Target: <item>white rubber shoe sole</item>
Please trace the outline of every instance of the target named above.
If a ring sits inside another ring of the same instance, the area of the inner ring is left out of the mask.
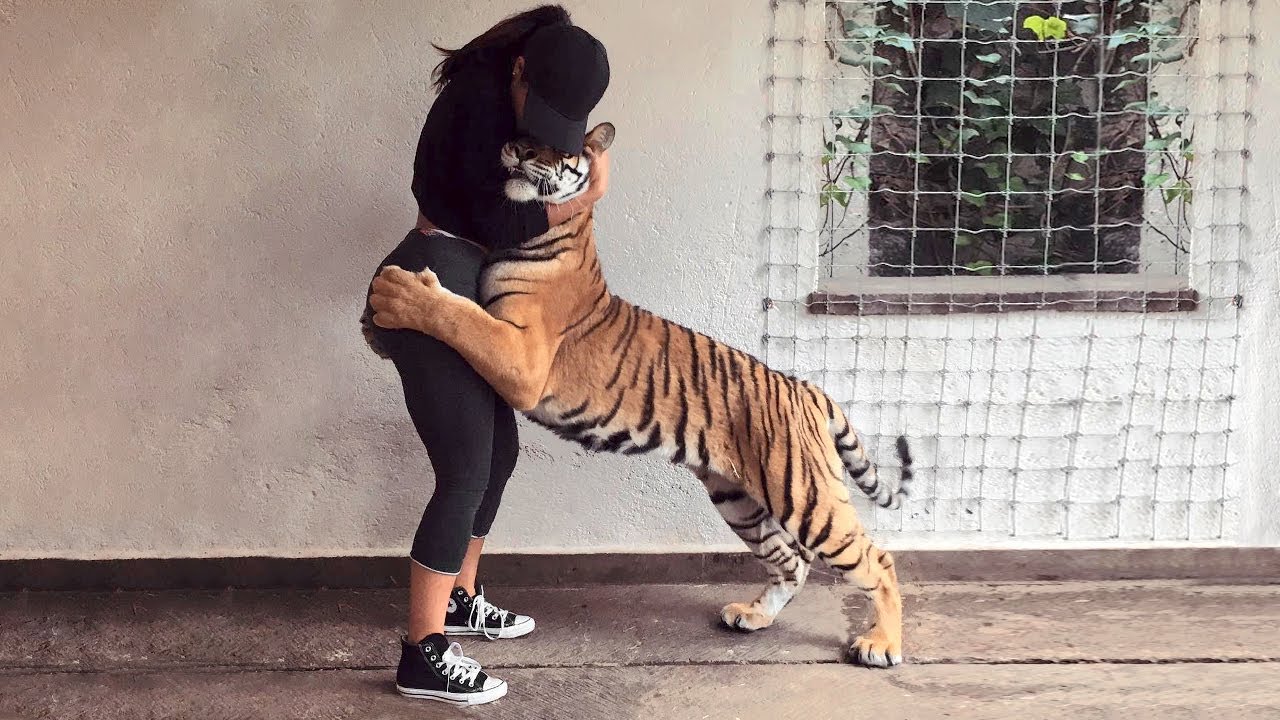
[[[473,636],[488,637],[494,639],[511,639],[525,636],[533,632],[536,624],[532,618],[522,616],[512,625],[501,628],[495,636],[491,630],[487,636],[484,630],[474,629],[468,626],[445,625],[445,634],[449,636]]]
[[[466,706],[486,704],[498,700],[507,694],[508,687],[506,681],[499,681],[499,684],[489,689],[476,692],[462,693],[405,688],[397,684],[396,689],[403,696],[416,699],[432,700],[458,706]]]

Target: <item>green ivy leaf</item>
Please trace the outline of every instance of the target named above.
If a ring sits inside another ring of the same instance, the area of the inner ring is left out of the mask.
[[[1143,176],[1143,183],[1145,188],[1153,188],[1161,186],[1171,178],[1170,173],[1148,173]]]
[[[869,69],[873,71],[876,67],[890,65],[891,61],[885,58],[870,54],[862,55],[855,55],[844,52],[841,52],[836,60],[842,64],[857,67],[861,67]]]
[[[987,203],[986,195],[968,192],[961,192],[962,199],[971,205],[978,208],[985,208]]]
[[[1139,27],[1143,32],[1154,37],[1173,35],[1177,33],[1180,24],[1176,20],[1172,21],[1163,21],[1157,20],[1141,24]]]
[[[1132,31],[1119,31],[1112,35],[1107,44],[1108,49],[1114,49],[1133,42],[1138,42],[1144,39],[1144,35],[1140,33]]]
[[[1134,64],[1140,64],[1146,62],[1153,64],[1165,64],[1177,62],[1184,58],[1184,54],[1182,50],[1173,50],[1169,51],[1143,53],[1134,57],[1130,62]]]
[[[983,217],[983,222],[985,226],[996,228],[1005,228],[1009,226],[1009,221],[1008,214],[1003,212],[1002,212],[986,216]]]
[[[1065,39],[1068,27],[1066,22],[1061,18],[1054,16],[1045,17],[1035,15],[1027,17],[1024,21],[1023,28],[1030,30],[1035,34],[1038,40],[1042,42],[1048,39],[1054,39],[1061,40]]]
[[[871,181],[869,177],[863,176],[846,176],[843,180],[846,185],[854,190],[865,191],[871,187]]]
[[[1168,205],[1180,199],[1188,203],[1192,203],[1192,196],[1193,192],[1190,183],[1185,180],[1180,180],[1164,190],[1163,195],[1165,204]]]
[[[982,0],[977,2],[951,2],[941,3],[947,16],[954,21],[958,21],[972,28],[1000,35],[1009,35],[1015,7],[1015,2]]]
[[[883,44],[894,47],[898,47],[908,52],[915,53],[915,45],[913,39],[908,35],[904,33],[887,33],[879,39]]]
[[[1172,141],[1167,138],[1151,138],[1143,146],[1143,151],[1163,151],[1169,148]]]
[[[1092,35],[1098,33],[1100,17],[1096,14],[1064,14],[1062,17],[1070,24],[1072,32],[1077,35]]]
[[[1162,116],[1175,115],[1181,113],[1182,111],[1160,102],[1155,100],[1148,102],[1140,101],[1127,104],[1124,109],[1129,110],[1140,111],[1153,116]]]
[[[1001,101],[994,98],[980,96],[975,92],[971,90],[965,90],[962,95],[971,102],[980,105],[998,107],[1004,108],[1004,105]]]
[[[986,276],[992,275],[995,269],[993,264],[987,260],[979,260],[965,264],[965,269],[978,274]]]
[[[892,114],[894,111],[892,107],[876,104],[872,105],[862,104],[843,113],[843,117],[856,120],[867,120],[882,115]]]
[[[957,247],[966,247],[971,246],[976,238],[974,235],[966,233],[957,233],[954,239],[954,245]]]
[[[975,58],[983,63],[992,64],[998,63],[1001,59],[1001,55],[998,53],[992,53],[988,54],[983,54],[975,55]]]
[[[1070,172],[1065,176],[1069,179],[1076,181],[1082,181],[1086,179],[1085,176],[1077,172]]]
[[[1045,18],[1037,15],[1033,15],[1028,17],[1024,20],[1023,27],[1025,29],[1031,30],[1039,41],[1044,41],[1046,37],[1045,32]]]
[[[1073,161],[1083,164],[1088,162],[1090,158],[1089,154],[1081,151],[1073,152],[1071,156]]]

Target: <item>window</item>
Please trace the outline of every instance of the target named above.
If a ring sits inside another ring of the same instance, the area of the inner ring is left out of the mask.
[[[1184,289],[1194,188],[1194,127],[1185,62],[1196,46],[1194,0],[1077,0],[1054,2],[999,0],[827,0],[828,117],[824,127],[819,200],[822,206],[821,263],[826,277],[987,277],[1148,274],[1147,287],[1158,294],[1141,298],[1143,310],[1163,300],[1173,309],[1189,309],[1195,298]],[[1093,286],[1104,289],[1134,282],[1115,278]]]

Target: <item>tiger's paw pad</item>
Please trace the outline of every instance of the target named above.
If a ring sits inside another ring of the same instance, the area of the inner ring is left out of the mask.
[[[746,632],[763,629],[771,625],[774,618],[755,609],[753,604],[743,603],[731,603],[723,608],[721,612],[721,618],[725,625],[730,628]]]
[[[901,664],[903,660],[900,647],[895,647],[887,639],[873,636],[859,636],[848,649],[847,654],[848,661],[856,665],[875,668],[887,668]]]

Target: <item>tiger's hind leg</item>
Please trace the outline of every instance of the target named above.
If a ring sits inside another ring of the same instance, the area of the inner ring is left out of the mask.
[[[875,547],[857,518],[854,509],[847,501],[832,498],[829,502],[834,527],[839,528],[814,549],[832,568],[841,572],[845,578],[859,587],[874,604],[874,622],[867,632],[855,638],[848,651],[848,659],[856,664],[872,667],[890,667],[902,663],[902,602],[893,559],[890,554]]]
[[[753,631],[769,627],[777,615],[804,585],[814,554],[802,545],[758,503],[741,490],[740,486],[718,476],[711,475],[701,477],[717,509],[728,524],[766,568],[770,576],[770,582],[752,603],[736,602],[725,606],[721,612],[721,619],[729,627],[745,631]]]

